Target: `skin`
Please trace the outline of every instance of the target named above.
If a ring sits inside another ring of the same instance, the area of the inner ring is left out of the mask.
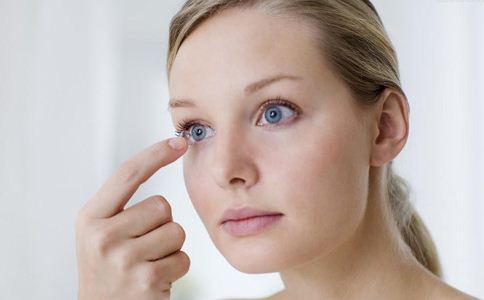
[[[170,300],[171,284],[188,272],[190,263],[188,255],[180,250],[185,239],[185,233],[182,227],[173,221],[170,205],[166,199],[159,195],[152,196],[125,209],[127,203],[140,185],[161,168],[182,156],[187,150],[186,140],[178,138],[181,142],[181,149],[172,149],[166,139],[147,148],[125,161],[89,200],[79,212],[75,223],[77,260],[79,277],[78,300],[107,299],[147,299]]]
[[[275,17],[258,10],[229,9],[209,19],[188,36],[179,50],[170,73],[169,89],[172,100],[189,99],[195,106],[174,106],[170,110],[174,125],[186,119],[195,120],[210,135],[190,147],[183,158],[184,179],[189,196],[216,247],[233,267],[245,273],[280,272],[286,289],[266,299],[472,299],[434,276],[418,263],[402,240],[390,215],[385,197],[385,166],[398,155],[406,143],[409,131],[408,112],[404,96],[395,90],[385,89],[377,106],[364,110],[356,105],[348,87],[331,69],[314,41],[315,30],[308,24],[290,17]],[[285,214],[277,224],[256,235],[236,238],[226,233],[218,223],[226,209],[245,205]],[[294,118],[291,109],[278,106],[287,115],[278,124],[270,124],[261,109],[264,102],[279,96],[300,108],[301,114]],[[300,80],[279,80],[249,94],[244,88],[252,83],[281,73],[299,76]]]

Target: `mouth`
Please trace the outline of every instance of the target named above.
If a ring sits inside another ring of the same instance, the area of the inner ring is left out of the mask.
[[[254,235],[260,233],[278,223],[285,214],[274,212],[268,212],[256,211],[253,209],[248,209],[246,208],[241,210],[228,210],[224,216],[221,223],[223,229],[229,234],[236,237],[240,237]]]
[[[259,209],[248,207],[243,207],[241,208],[233,209],[229,209],[225,211],[219,223],[219,224],[223,225],[225,223],[229,221],[243,221],[243,220],[252,218],[257,217],[270,216],[279,215],[283,215],[282,213],[278,212],[261,210]]]

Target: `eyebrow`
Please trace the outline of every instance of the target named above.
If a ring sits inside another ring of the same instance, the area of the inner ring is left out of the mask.
[[[245,94],[248,95],[254,93],[259,90],[260,90],[269,85],[282,80],[301,80],[302,78],[297,76],[284,74],[279,74],[274,76],[260,80],[256,82],[249,84],[244,90]],[[174,108],[183,107],[196,107],[195,103],[189,99],[170,99],[167,110],[170,110]]]

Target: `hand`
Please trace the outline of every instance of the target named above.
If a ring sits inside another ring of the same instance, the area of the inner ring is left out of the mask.
[[[190,260],[187,254],[180,250],[185,240],[185,233],[182,227],[173,221],[170,205],[164,197],[158,195],[150,197],[126,209],[124,207],[140,185],[162,167],[177,160],[187,150],[187,142],[182,138],[176,138],[183,142],[181,149],[175,150],[169,147],[167,139],[151,146],[122,163],[119,169],[112,175],[79,212],[75,223],[76,241],[76,251],[79,276],[79,300],[109,300],[134,299],[138,300],[157,299],[169,300],[172,283],[187,273],[190,265]]]

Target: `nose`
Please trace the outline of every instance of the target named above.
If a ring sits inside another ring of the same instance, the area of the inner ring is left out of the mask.
[[[211,174],[217,185],[224,189],[248,189],[257,182],[259,175],[254,158],[255,154],[250,145],[248,137],[244,134],[240,128],[233,127],[230,129],[218,130],[214,138],[214,149],[210,167]]]

